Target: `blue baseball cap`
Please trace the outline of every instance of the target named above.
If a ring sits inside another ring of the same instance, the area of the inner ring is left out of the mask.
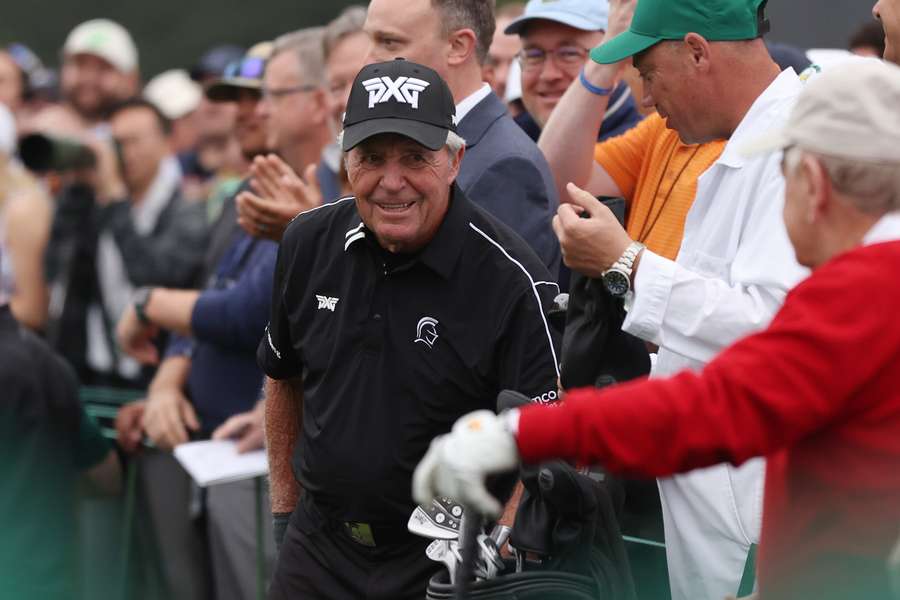
[[[530,22],[536,20],[547,20],[557,22],[583,31],[604,31],[608,28],[609,5],[607,0],[530,0],[525,7],[524,13],[509,24],[503,32],[509,35],[516,34],[521,35]]]

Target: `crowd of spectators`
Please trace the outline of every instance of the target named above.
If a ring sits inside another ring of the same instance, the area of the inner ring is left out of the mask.
[[[810,108],[829,112],[835,131],[878,136],[873,160],[847,140],[842,162],[805,138],[749,158],[743,150],[750,139],[793,123],[807,86],[843,71],[869,86],[900,71],[866,69],[900,61],[900,0],[878,0],[873,20],[848,31],[846,49],[813,52],[769,41],[765,0],[684,1],[652,0],[534,0],[496,5],[494,0],[375,0],[344,9],[329,22],[295,31],[273,22],[272,36],[247,48],[219,43],[194,60],[142,81],[139,48],[123,25],[101,17],[80,23],[61,42],[57,71],[19,42],[0,47],[0,390],[0,598],[79,598],[77,506],[85,494],[121,494],[123,468],[135,473],[135,546],[123,597],[236,600],[256,597],[260,572],[273,582],[271,597],[424,597],[425,584],[438,567],[406,533],[413,473],[431,441],[472,409],[496,407],[496,393],[510,387],[542,402],[564,397],[566,326],[553,319],[580,278],[592,279],[619,311],[613,325],[638,346],[655,379],[715,367],[734,343],[763,330],[830,258],[869,242],[866,197],[899,195],[897,147],[896,81],[887,82],[877,99]],[[772,542],[766,463],[771,447],[649,466],[588,442],[563,458],[627,466],[625,513],[640,506],[642,523],[665,543],[666,562],[631,566],[638,598],[719,599],[739,592],[759,546]],[[271,479],[261,495],[276,525],[260,532],[255,511],[260,493],[251,479],[199,489],[172,455],[181,443],[208,439],[235,440],[239,453],[267,448]],[[79,404],[78,391],[103,388],[137,400],[121,403],[105,437]],[[816,587],[775,567],[764,553],[761,599]],[[468,453],[437,458],[437,443],[428,457],[432,486],[417,484],[422,499],[435,491],[467,492],[440,471]],[[863,537],[829,549],[870,574],[872,550]],[[522,486],[504,499],[497,522],[513,525]],[[554,451],[523,438],[514,457],[550,458]],[[841,364],[860,388],[884,383],[857,365]],[[834,210],[863,228],[842,247]],[[887,407],[870,425],[883,435],[900,437]],[[886,498],[897,500],[900,482],[887,472],[881,483]],[[896,511],[882,511],[884,529],[900,537]],[[821,202],[799,213],[800,185]],[[847,126],[873,117],[890,121],[880,128]],[[624,199],[624,216],[610,210],[610,198]],[[779,531],[777,556],[794,542]],[[897,206],[882,202],[877,215],[891,217]],[[882,226],[879,241],[900,239]],[[853,160],[885,167],[868,172]]]

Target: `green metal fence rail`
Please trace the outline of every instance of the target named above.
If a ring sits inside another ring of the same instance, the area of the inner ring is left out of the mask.
[[[87,414],[98,424],[104,436],[113,441],[116,439],[115,422],[116,415],[121,407],[145,396],[145,392],[140,390],[85,386],[79,390],[79,396]],[[117,597],[126,600],[129,596],[129,588],[133,548],[138,466],[136,461],[129,461],[125,475],[121,538],[121,557],[116,581]],[[263,600],[265,596],[266,567],[263,543],[263,529],[266,525],[266,508],[263,504],[264,477],[255,478],[256,503],[255,510],[257,547],[256,552],[256,595],[259,600]]]
[[[79,389],[79,398],[86,412],[99,426],[104,436],[113,441],[116,439],[115,418],[118,411],[121,407],[144,396],[145,392],[139,390],[84,386]],[[129,597],[128,588],[131,563],[137,480],[137,465],[135,461],[129,461],[125,474],[121,539],[121,559],[118,568],[118,579],[114,588],[118,590],[118,598],[125,600]]]

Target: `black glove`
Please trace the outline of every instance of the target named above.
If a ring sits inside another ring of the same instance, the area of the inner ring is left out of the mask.
[[[292,513],[290,511],[285,513],[273,513],[273,526],[274,540],[276,545],[276,549],[280,550]]]

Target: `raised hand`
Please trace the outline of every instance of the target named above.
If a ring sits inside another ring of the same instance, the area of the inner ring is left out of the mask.
[[[309,165],[305,170],[303,178],[299,177],[282,159],[275,155],[255,158],[251,170],[251,191],[243,192],[237,196],[238,222],[250,235],[276,241],[280,240],[288,223],[299,213],[321,205],[322,197],[315,175],[316,164]]]

